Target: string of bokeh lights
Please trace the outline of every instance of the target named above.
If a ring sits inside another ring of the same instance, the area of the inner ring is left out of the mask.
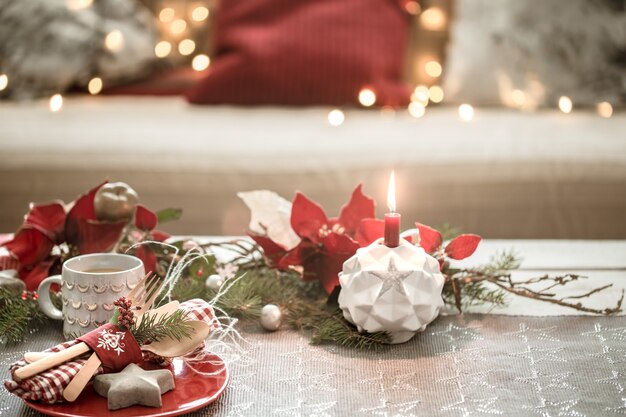
[[[204,26],[210,15],[210,10],[204,5],[196,5],[188,9],[178,10],[172,7],[165,7],[160,10],[157,16],[161,28],[162,38],[154,47],[154,53],[157,58],[164,59],[170,57],[177,52],[182,57],[191,57],[190,64],[195,71],[201,72],[209,69],[212,59],[206,54],[197,52],[196,42],[189,37],[190,28]],[[422,118],[426,113],[428,105],[443,103],[445,96],[443,88],[438,84],[444,71],[443,67],[438,57],[424,56],[418,57],[417,61],[431,81],[430,85],[421,84],[416,86],[411,95],[411,100],[406,110],[410,116],[417,119]],[[422,29],[429,31],[445,31],[448,25],[448,17],[442,8],[434,6],[423,9],[417,1],[410,0],[405,3],[405,8],[408,13],[415,16]],[[104,37],[104,47],[114,54],[124,49],[124,36],[120,30],[114,29]],[[525,91],[514,89],[506,101],[507,106],[521,110],[529,110],[528,102]],[[358,93],[357,100],[365,109],[377,105],[377,93],[370,87],[365,86]],[[470,103],[463,103],[458,106],[458,114],[461,121],[470,122],[474,119],[475,109]],[[332,126],[341,126],[345,121],[346,117],[343,111],[337,108],[330,111],[327,116],[328,123]],[[95,76],[87,83],[87,91],[92,95],[98,95],[105,86],[102,78]],[[69,10],[76,11],[91,7],[94,0],[65,0]],[[556,107],[564,114],[570,114],[574,107],[572,100],[566,96],[560,96]],[[602,118],[610,118],[614,112],[610,102],[601,102],[596,105],[596,111]],[[49,100],[50,111],[57,112],[63,108],[63,96],[58,93],[51,96]],[[9,83],[9,74],[0,73],[0,92],[7,88]],[[397,109],[383,106],[380,111],[384,114],[396,114]]]

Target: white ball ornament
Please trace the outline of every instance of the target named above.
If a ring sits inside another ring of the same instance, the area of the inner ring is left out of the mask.
[[[338,301],[346,319],[357,326],[359,331],[376,332],[385,331],[391,335],[391,343],[404,343],[413,337],[416,333],[425,329],[427,325],[435,319],[443,306],[442,291],[445,280],[440,271],[438,261],[420,248],[402,239],[399,246],[392,249],[377,241],[365,248],[358,249],[355,255],[343,263],[343,270],[339,277],[341,288]]]
[[[223,279],[220,275],[216,274],[212,274],[206,279],[205,284],[207,288],[214,290],[219,290],[223,284],[224,280]]]
[[[282,320],[282,312],[279,307],[273,304],[267,304],[262,308],[261,312],[260,323],[262,327],[266,330],[271,331],[275,331],[280,327]]]

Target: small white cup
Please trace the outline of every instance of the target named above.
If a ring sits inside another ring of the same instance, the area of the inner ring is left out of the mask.
[[[127,295],[145,275],[144,266],[139,258],[128,255],[112,253],[99,253],[77,256],[66,261],[63,265],[62,274],[49,277],[41,282],[38,289],[39,296],[38,300],[41,310],[51,318],[64,321],[63,332],[65,339],[71,339],[80,336],[108,322],[113,314],[114,307],[113,302],[120,297]],[[49,288],[53,284],[59,284],[61,288],[62,311],[56,308],[51,302]]]

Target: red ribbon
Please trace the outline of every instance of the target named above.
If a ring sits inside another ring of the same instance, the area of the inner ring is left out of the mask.
[[[106,373],[109,372],[117,372],[123,370],[129,363],[139,363],[142,359],[142,353],[140,347],[131,332],[122,330],[114,324],[108,323],[76,339],[88,345],[97,355],[101,361]]]

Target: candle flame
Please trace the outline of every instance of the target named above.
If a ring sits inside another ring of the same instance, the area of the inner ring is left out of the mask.
[[[392,171],[390,177],[388,189],[387,204],[388,208],[392,214],[396,212],[396,204],[395,181],[395,176],[394,171]]]

